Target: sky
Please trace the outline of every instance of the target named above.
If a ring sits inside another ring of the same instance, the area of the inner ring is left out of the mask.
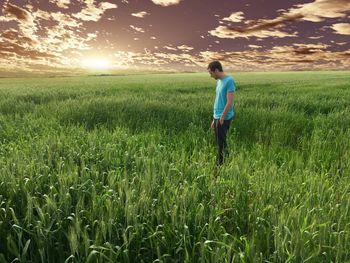
[[[85,68],[127,70],[163,70],[204,71],[211,60],[220,60],[226,70],[245,71],[305,70],[350,69],[350,0],[182,0],[27,0],[0,0],[0,71],[57,72],[65,70],[72,71]]]

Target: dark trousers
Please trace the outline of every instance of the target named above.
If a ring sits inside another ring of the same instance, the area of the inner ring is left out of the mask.
[[[230,125],[232,119],[228,120],[225,120],[223,124],[220,124],[220,120],[218,119],[214,119],[215,123],[215,138],[218,145],[219,150],[217,162],[218,165],[222,165],[224,160],[224,157],[229,155],[228,154],[227,135]]]

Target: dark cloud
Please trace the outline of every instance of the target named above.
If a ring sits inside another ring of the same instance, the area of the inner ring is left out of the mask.
[[[33,45],[37,43],[36,41],[28,37],[20,35],[21,34],[17,31],[12,29],[13,30],[9,29],[11,30],[6,30],[1,33],[0,36],[3,39],[11,41],[12,43],[16,43],[21,46],[25,44]]]
[[[9,3],[5,6],[4,11],[4,13],[8,15],[16,17],[17,19],[21,21],[28,22],[32,21],[32,17],[30,13],[26,10],[15,5]]]
[[[296,14],[294,15],[285,15],[273,20],[264,20],[252,21],[248,22],[248,25],[244,27],[228,27],[228,29],[238,33],[253,32],[269,29],[282,26],[289,22],[291,22],[302,19],[304,16],[301,14]]]
[[[314,50],[310,48],[297,48],[299,49],[295,49],[294,52],[297,55],[308,55],[316,53],[317,51]]]
[[[32,50],[24,47],[16,43],[14,43],[3,41],[5,42],[0,42],[0,56],[4,58],[5,57],[14,57],[19,58],[36,59],[49,58],[53,59],[58,57],[54,55],[49,53],[37,51],[38,50]]]
[[[298,60],[288,60],[288,63],[292,62],[295,63],[314,63],[315,61],[314,60],[306,59],[300,59]]]

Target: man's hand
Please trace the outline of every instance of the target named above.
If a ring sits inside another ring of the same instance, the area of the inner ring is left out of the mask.
[[[213,120],[211,124],[211,129],[215,129],[215,120]]]
[[[224,118],[221,117],[220,120],[220,125],[223,125],[224,122]]]

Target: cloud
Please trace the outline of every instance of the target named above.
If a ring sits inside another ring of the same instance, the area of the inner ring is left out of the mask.
[[[251,45],[253,44],[247,46],[254,49],[258,48],[262,48],[262,46],[256,45]]]
[[[293,51],[295,55],[309,55],[321,52],[325,50],[328,46],[329,45],[321,44],[316,45],[312,44],[294,44],[295,48],[293,48]]]
[[[48,1],[55,4],[59,7],[62,8],[67,9],[69,4],[70,4],[70,0],[50,0]]]
[[[234,12],[236,13],[232,13],[229,17],[226,17],[222,19],[223,21],[236,22],[241,22],[244,18],[244,13],[242,12]]]
[[[16,18],[20,21],[27,22],[32,22],[33,20],[33,18],[30,13],[26,10],[15,5],[9,3],[5,6],[4,11],[5,15],[11,16]]]
[[[244,38],[248,39],[251,37],[264,38],[273,37],[277,37],[281,38],[286,37],[294,37],[298,36],[296,32],[290,33],[281,31],[276,29],[277,30],[270,30],[256,29],[256,30],[248,28],[242,29],[243,28],[238,28],[223,26],[219,26],[214,30],[208,32],[213,36],[215,36],[221,38],[233,38],[231,39],[240,38]]]
[[[94,3],[94,0],[85,0],[86,7],[82,9],[79,13],[72,14],[73,17],[80,19],[84,21],[98,21],[106,10],[111,9],[117,8],[117,6],[118,5],[107,2],[102,2],[97,5],[97,7]]]
[[[208,32],[212,35],[221,38],[247,38],[254,37],[261,38],[276,37],[280,38],[289,37],[293,37],[297,36],[297,32],[290,33],[281,31],[279,28],[283,27],[285,23],[294,21],[299,19],[303,16],[299,15],[285,15],[274,19],[266,20],[250,21],[246,21],[246,25],[241,27],[237,26],[231,27],[233,26],[219,26],[214,30]]]
[[[325,37],[323,36],[312,36],[307,38],[311,39],[319,39]]]
[[[66,27],[63,25],[59,24],[52,27],[48,29],[47,28],[46,37],[42,39],[42,48],[48,50],[55,50],[59,52],[63,52],[66,50],[87,50],[91,48],[87,43],[92,40],[96,38],[96,34],[83,34],[81,35],[77,34],[76,29],[72,28],[72,29]]]
[[[182,71],[185,67],[198,67],[202,68],[202,65],[198,64],[196,57],[192,55],[183,53],[179,54],[164,52],[158,52],[152,53],[147,50],[143,52],[129,52],[121,51],[114,53],[116,62],[114,66],[121,68],[144,68],[159,69],[163,70],[168,69],[174,69],[175,66]]]
[[[118,8],[114,3],[131,9],[120,1],[100,0],[81,0],[77,1],[65,0],[48,0],[56,5],[24,4],[20,7],[13,4],[5,4],[2,8],[3,16],[0,15],[0,21],[11,22],[7,24],[1,24],[0,37],[0,66],[8,64],[26,67],[63,67],[70,68],[77,64],[86,53],[93,53],[95,48],[102,53],[121,49],[129,44],[137,50],[156,45],[158,46],[141,52],[118,54],[129,59],[129,66],[152,66],[157,65],[172,68],[173,64],[180,69],[187,69],[183,66],[194,67],[205,70],[207,63],[214,58],[222,60],[228,65],[232,65],[233,69],[242,70],[297,69],[346,68],[350,69],[350,51],[345,39],[331,42],[332,47],[321,43],[316,44],[302,43],[294,29],[288,25],[304,21],[309,21],[305,24],[317,23],[332,17],[333,26],[329,21],[321,24],[320,29],[303,39],[314,43],[329,40],[328,35],[322,35],[334,30],[334,33],[348,35],[349,22],[340,20],[348,14],[349,7],[348,0],[308,0],[313,2],[307,4],[295,5],[285,10],[278,10],[276,16],[262,19],[248,20],[244,17],[249,15],[242,12],[227,13],[227,17],[221,14],[216,17],[222,23],[210,31],[211,35],[223,38],[250,38],[255,37],[259,39],[293,37],[294,44],[279,45],[278,41],[268,43],[262,42],[237,41],[237,45],[241,47],[239,52],[227,52],[223,50],[229,43],[217,38],[208,40],[219,52],[200,52],[190,45],[182,44],[187,42],[171,42],[156,34],[158,31],[148,35],[148,29],[144,26],[126,24],[133,36],[130,43],[125,43],[122,35],[117,36],[119,24],[111,31],[106,25],[109,21],[100,21],[99,25],[89,21],[99,21],[109,9]],[[131,15],[138,18],[143,18],[150,14],[137,8]],[[205,44],[204,38],[208,36],[201,31],[195,31],[200,45]],[[169,6],[171,2],[175,5],[183,2],[177,1],[158,1],[158,5]],[[38,6],[51,8],[42,10],[38,9]],[[121,24],[119,28],[125,28],[125,24]],[[271,43],[274,47],[268,50]],[[222,50],[220,45],[214,43],[222,43]],[[30,1],[35,4],[39,1]],[[146,38],[134,38],[139,36]]]
[[[248,50],[240,52],[220,52],[206,51],[200,52],[197,56],[197,63],[206,63],[207,61],[218,60],[222,60],[224,65],[230,65],[233,70],[245,70],[249,71],[260,70],[285,70],[308,69],[312,70],[323,69],[350,69],[350,60],[343,58],[348,58],[350,54],[350,50],[343,52],[332,52],[326,49],[326,45],[320,44],[316,45],[308,44],[296,44],[293,46],[276,46],[268,50]]]
[[[302,20],[314,22],[318,22],[322,21],[326,18],[332,18],[345,17],[347,12],[350,8],[350,1],[346,0],[317,0],[310,3],[298,5],[294,8],[290,9],[288,12],[289,15],[302,15]]]
[[[33,12],[32,13],[32,14],[35,20],[36,19],[48,20],[52,19],[52,15],[49,12],[38,9],[39,10],[37,10]]]
[[[89,42],[97,38],[96,32],[87,32],[83,26],[83,22],[79,19],[66,12],[65,13],[57,12],[49,12],[38,9],[36,10],[31,6],[27,5],[28,11],[24,8],[9,4],[5,6],[3,11],[5,19],[0,19],[3,21],[11,21],[18,22],[9,29],[0,31],[0,56],[2,60],[1,65],[9,63],[14,67],[30,69],[31,65],[34,67],[41,65],[49,67],[71,67],[79,61],[79,51],[91,49]],[[96,7],[99,10],[91,9],[89,11],[97,11],[93,14],[98,17],[107,9],[115,6],[106,3],[102,3]],[[87,7],[93,5],[93,1],[86,1]],[[82,11],[77,14],[82,14],[86,7]],[[76,52],[74,55],[72,51]]]
[[[286,56],[287,60],[289,56],[290,58],[291,59],[300,59],[300,57],[304,60],[307,56],[307,59],[311,59],[313,55],[315,55],[320,54],[325,52],[328,45],[321,44],[317,45],[309,44],[295,44],[292,46],[276,46],[271,49],[271,53],[270,57],[276,57],[274,58],[281,56],[281,55]]]
[[[63,52],[67,50],[86,50],[90,48],[87,43],[97,37],[96,33],[91,33],[81,32],[84,30],[83,26],[83,22],[78,19],[73,17],[68,14],[59,12],[54,12],[50,14],[50,20],[51,26],[42,29],[43,33],[40,39],[40,49],[45,50],[52,51]],[[33,13],[36,18],[39,10]]]
[[[176,51],[177,49],[169,45],[170,46],[165,46],[163,47],[164,49]]]
[[[350,24],[348,23],[338,23],[331,26],[331,28],[337,33],[335,34],[350,35]]]
[[[300,21],[320,22],[327,18],[332,18],[345,17],[348,10],[350,10],[350,0],[315,0],[314,2],[298,5],[288,10],[283,10],[280,16],[273,19],[267,19],[251,20],[245,21],[245,25],[232,27],[227,25],[221,25],[214,30],[208,31],[212,35],[221,38],[247,38],[254,37],[261,38],[276,37],[280,38],[297,36],[297,32],[289,33],[282,30],[289,23]],[[239,17],[240,14],[234,13],[233,17],[237,22],[240,18]],[[225,20],[231,22],[230,17],[222,19],[219,24],[224,24]]]
[[[194,49],[193,47],[186,45],[180,45],[182,46],[177,46],[177,49],[182,50],[180,51],[188,52]]]
[[[3,31],[0,35],[0,42],[8,42],[13,44],[17,44],[23,46],[31,46],[36,44],[38,43],[31,38],[21,35],[17,30],[13,29]]]
[[[51,19],[54,21],[63,28],[68,28],[66,27],[73,28],[78,28],[82,26],[82,22],[76,19],[71,17],[70,15],[59,12],[55,12],[57,13],[51,13]]]
[[[3,11],[5,15],[5,21],[12,21],[10,20],[17,21],[19,24],[19,28],[21,33],[26,36],[31,38],[34,39],[35,33],[37,31],[37,27],[33,17],[31,13],[25,9],[8,3],[4,7]]]
[[[182,45],[174,47],[170,44],[170,45],[163,46],[164,49],[171,51],[184,52],[188,52],[194,49],[195,48],[187,45]]]
[[[299,44],[295,43],[297,44],[293,44],[293,46],[300,47],[308,48],[313,49],[321,49],[323,50],[328,48],[330,46],[328,45],[323,43],[315,44],[304,44],[306,43]]]
[[[151,52],[146,49],[144,53],[140,52],[120,52],[116,53],[116,61],[127,67],[155,67],[159,69],[173,68],[177,68],[181,70],[191,68],[204,71],[208,61],[217,60],[223,61],[224,65],[231,70],[245,70],[249,71],[256,70],[286,70],[305,69],[346,68],[350,68],[350,62],[344,58],[350,57],[350,50],[343,52],[332,52],[327,50],[325,45],[321,44],[314,45],[312,44],[297,44],[293,46],[277,46],[268,50],[250,50],[239,52],[223,52],[203,51],[195,54],[181,53],[175,52],[180,50],[170,46],[172,53],[166,52]]]
[[[40,38],[40,42],[36,42],[31,38],[22,35],[17,31],[15,29],[7,30],[1,33],[0,38],[0,55],[2,62],[0,66],[9,63],[14,68],[30,70],[39,65],[46,66],[47,68],[51,67],[62,68],[70,68],[77,60],[77,58],[72,56],[66,57],[65,52],[69,55],[69,50],[78,50],[87,49],[90,47],[85,43],[95,36],[88,35],[83,37],[76,35],[74,30],[68,30],[61,27],[61,25],[57,25],[47,30],[46,35]]]
[[[152,0],[153,3],[157,5],[166,6],[175,5],[179,4],[182,0]]]
[[[43,52],[35,50],[31,50],[15,42],[11,41],[7,41],[1,40],[0,43],[0,57],[4,58],[5,57],[13,58],[15,59],[20,57],[28,59],[33,59],[52,58],[56,58],[56,55],[53,54],[48,52]]]
[[[144,29],[143,29],[139,27],[133,26],[135,25],[130,25],[131,28],[137,32],[144,33],[145,32]]]
[[[148,15],[149,15],[151,14],[145,11],[140,11],[142,12],[134,13],[130,14],[135,17],[142,18],[143,18]]]

